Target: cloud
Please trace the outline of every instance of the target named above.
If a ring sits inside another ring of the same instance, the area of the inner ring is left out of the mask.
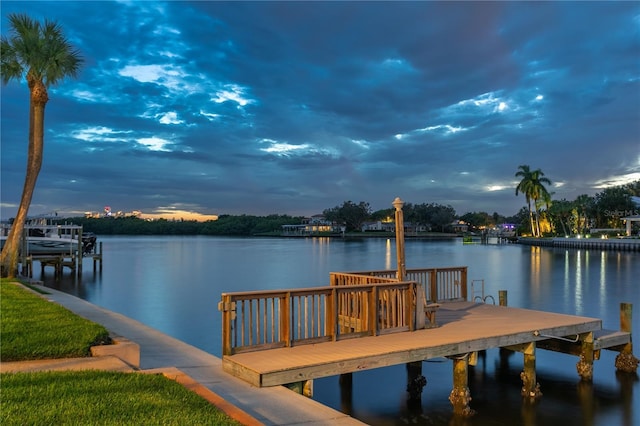
[[[374,209],[388,208],[397,195],[412,203],[432,202],[453,205],[457,212],[482,211],[515,214],[526,201],[514,195],[516,166],[524,163],[543,170],[554,184],[555,197],[568,199],[637,178],[640,168],[640,6],[631,2],[468,3],[450,2],[366,2],[29,2],[30,16],[57,20],[86,61],[79,77],[51,88],[46,113],[45,159],[31,211],[98,211],[106,204],[123,211],[161,211],[164,206],[205,214],[314,214],[348,200],[369,202]],[[1,218],[15,214],[24,175],[28,121],[28,93],[25,82],[7,84],[1,92]],[[25,11],[23,2],[3,1],[2,15]]]

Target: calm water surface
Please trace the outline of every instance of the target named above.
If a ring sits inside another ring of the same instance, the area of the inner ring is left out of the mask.
[[[67,274],[56,284],[51,268],[41,278],[48,285],[76,295],[95,304],[130,317],[217,356],[221,355],[221,316],[216,307],[222,292],[304,287],[328,285],[329,272],[396,269],[395,241],[386,239],[350,240],[318,238],[297,239],[191,237],[100,237],[104,250],[103,272],[94,274],[90,261],[85,264],[83,277],[79,282]],[[576,357],[541,350],[537,352],[537,376],[544,396],[535,404],[523,403],[520,397],[522,354],[501,358],[498,350],[491,350],[479,359],[478,365],[470,370],[471,406],[478,414],[464,422],[452,418],[448,396],[452,386],[452,362],[444,359],[423,362],[423,374],[427,380],[420,404],[407,404],[407,375],[405,365],[354,373],[352,397],[341,394],[337,376],[314,381],[314,399],[373,425],[600,425],[640,425],[640,383],[637,376],[616,375],[614,365],[615,352],[603,351],[601,359],[594,364],[594,385],[581,384],[576,372]],[[460,240],[442,241],[408,240],[405,247],[407,268],[468,266],[469,280],[484,280],[484,292],[497,299],[498,290],[507,290],[509,306],[601,318],[605,328],[619,329],[619,302],[634,302],[633,336],[638,340],[640,309],[640,253],[543,248],[514,245],[463,245]],[[640,357],[640,348],[636,344],[635,355]]]

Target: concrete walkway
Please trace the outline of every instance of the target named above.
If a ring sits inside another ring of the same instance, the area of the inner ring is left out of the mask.
[[[221,359],[122,315],[104,309],[71,295],[46,287],[46,298],[61,305],[80,316],[102,325],[114,336],[120,336],[138,344],[140,348],[140,369],[156,371],[176,371],[177,376],[182,372],[191,379],[214,393],[218,400],[217,404],[232,405],[249,416],[235,418],[245,423],[257,423],[244,420],[252,418],[265,425],[361,425],[365,424],[347,415],[280,386],[265,388],[254,387],[222,371]],[[3,362],[5,368],[9,366]]]

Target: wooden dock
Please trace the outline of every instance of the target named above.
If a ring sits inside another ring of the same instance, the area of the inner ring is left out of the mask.
[[[535,400],[542,395],[536,376],[535,361],[537,348],[578,356],[576,368],[582,380],[591,381],[593,377],[593,362],[599,359],[602,349],[617,350],[616,369],[635,374],[639,361],[632,355],[631,332],[631,304],[621,303],[621,330],[603,330],[601,319],[508,307],[506,290],[499,293],[500,305],[467,301],[466,267],[413,270],[405,271],[412,281],[394,281],[389,270],[352,273],[331,273],[331,286],[323,287],[223,294],[219,307],[223,315],[223,370],[257,387],[285,385],[311,397],[313,379],[339,375],[341,385],[349,386],[353,372],[406,363],[412,377],[408,390],[410,400],[418,400],[426,381],[422,374],[422,361],[445,357],[453,361],[453,388],[449,396],[455,414],[466,416],[474,412],[469,406],[468,365],[475,365],[478,352],[498,348],[523,353],[523,363],[521,396]]]
[[[576,369],[583,380],[592,380],[594,360],[599,359],[602,348],[621,352],[616,359],[617,370],[635,373],[640,361],[632,355],[631,332],[631,304],[621,303],[621,331],[603,331],[600,319],[508,307],[506,290],[499,291],[499,306],[468,301],[467,267],[406,269],[404,251],[403,201],[397,197],[392,203],[395,208],[397,271],[331,272],[330,286],[250,292],[223,293],[218,308],[222,313],[222,364],[225,371],[258,387],[285,385],[311,397],[313,379],[339,375],[341,384],[351,385],[353,372],[405,363],[412,377],[407,389],[413,402],[418,400],[426,381],[422,374],[422,361],[445,356],[453,361],[453,388],[449,397],[455,415],[468,416],[475,412],[469,407],[468,366],[476,364],[478,351],[501,348],[522,353],[524,357],[521,394],[523,398],[538,399],[542,394],[535,375],[536,347],[580,356]],[[481,302],[487,301],[482,284]]]
[[[578,336],[593,332],[598,332],[603,328],[599,319],[469,302],[451,302],[442,304],[438,312],[438,327],[410,332],[398,333],[242,353],[223,357],[224,370],[256,386],[273,386],[364,370],[443,357],[452,357],[493,348],[513,346],[548,340],[554,337],[579,340]],[[629,342],[629,333],[620,332],[600,333],[596,343],[598,350]],[[609,339],[610,334],[614,336],[613,341]]]

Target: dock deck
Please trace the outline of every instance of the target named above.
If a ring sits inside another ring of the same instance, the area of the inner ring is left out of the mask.
[[[258,387],[274,386],[364,370],[443,357],[454,356],[494,348],[530,344],[537,341],[569,337],[577,339],[577,335],[600,332],[602,339],[594,341],[594,347],[600,349],[630,341],[630,333],[618,332],[613,340],[607,340],[600,319],[470,302],[450,302],[442,304],[438,312],[438,327],[407,332],[366,337],[241,353],[223,356],[223,366],[224,370]]]

